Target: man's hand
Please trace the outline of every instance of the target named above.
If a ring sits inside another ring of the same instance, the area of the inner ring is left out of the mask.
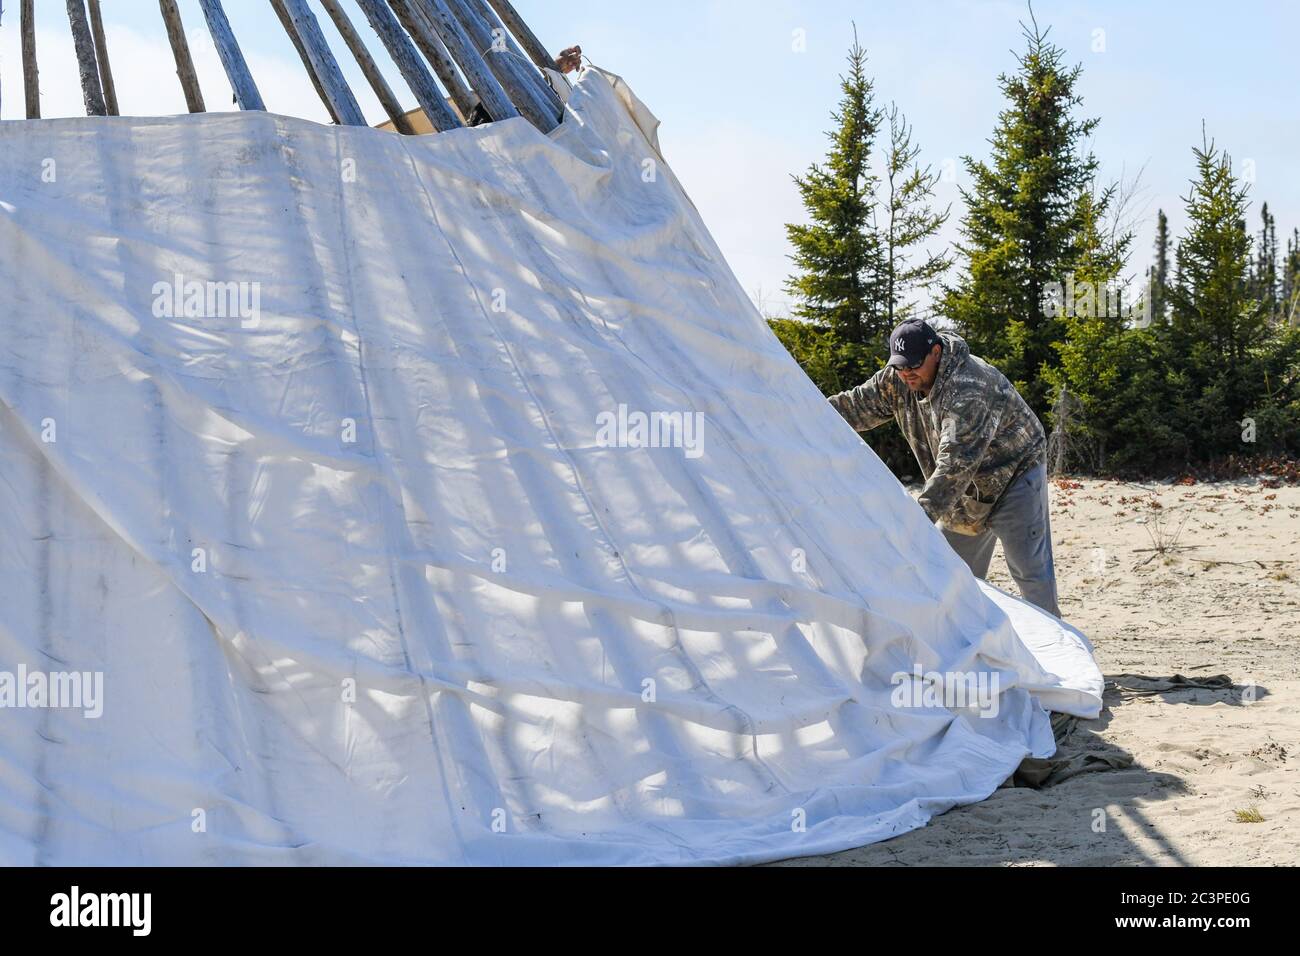
[[[557,66],[561,72],[566,74],[581,69],[582,63],[582,51],[580,45],[575,45],[562,51],[556,59]]]

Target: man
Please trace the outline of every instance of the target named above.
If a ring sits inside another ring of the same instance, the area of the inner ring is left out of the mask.
[[[951,332],[937,332],[925,321],[909,319],[891,333],[889,364],[864,384],[828,399],[855,430],[866,431],[895,418],[916,458],[927,481],[917,501],[978,578],[985,579],[996,542],[1001,540],[1010,572],[1025,599],[1059,618],[1049,519],[1044,433],[1040,421],[1007,379],[998,370],[972,354],[964,340]]]

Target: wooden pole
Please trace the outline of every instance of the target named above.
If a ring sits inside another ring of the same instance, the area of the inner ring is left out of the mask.
[[[412,136],[415,132],[393,92],[338,0],[321,0],[322,5],[331,18],[388,116],[399,133]]]
[[[356,0],[368,20],[406,81],[421,108],[435,130],[442,131],[457,128],[463,125],[445,101],[432,76],[421,63],[419,53],[384,0]]]
[[[282,5],[290,19],[290,34],[297,34],[307,58],[308,73],[315,75],[325,96],[325,104],[334,120],[345,126],[368,126],[365,116],[338,64],[321,31],[321,26],[306,0],[272,0],[275,5]]]
[[[94,40],[99,77],[108,115],[119,115],[118,103],[107,48],[99,0],[88,0],[92,36]]]
[[[558,64],[516,10],[509,0],[489,0],[491,5],[506,26],[538,67],[542,69],[558,69]]]
[[[340,124],[339,118],[332,101],[324,88],[306,48],[283,1],[284,0],[270,0],[271,5],[294,46],[318,96],[326,108],[333,123]]]
[[[229,24],[220,0],[199,0],[211,35],[233,91],[235,98],[241,109],[265,111],[265,106]]]
[[[509,32],[502,24],[485,0],[470,0],[470,6],[488,26],[495,36],[498,29],[503,33],[505,48],[519,57],[526,59],[525,55]]]
[[[521,113],[543,132],[548,133],[558,125],[563,110],[559,99],[535,70],[514,56],[504,44],[507,35],[503,29],[500,43],[492,32],[490,24],[464,0],[443,0],[483,56],[488,67]]]
[[[516,70],[533,81],[547,102],[551,103],[556,115],[563,117],[564,105],[560,97],[552,87],[550,79],[543,71],[539,72],[528,66],[529,58],[514,39],[508,28],[499,18],[486,0],[467,0],[469,5],[489,28],[494,39],[499,29],[504,39],[505,50],[510,54]],[[498,50],[500,44],[493,44],[494,52]],[[559,64],[554,64],[549,68],[554,69]]]
[[[20,11],[20,23],[26,114],[27,119],[38,119],[41,115],[39,93],[39,78],[35,40],[33,0],[21,0]]]
[[[479,96],[490,117],[497,121],[508,119],[520,115],[510,96],[488,67],[469,36],[444,0],[408,0],[421,6],[429,17],[430,22],[473,89]]]
[[[104,116],[107,112],[101,86],[93,39],[86,17],[84,0],[66,0],[66,8],[72,32],[85,108],[88,116]]]
[[[177,69],[177,73],[186,99],[187,107],[190,113],[198,113],[205,112],[205,105],[195,69],[188,45],[181,16],[175,0],[159,0],[159,4]]]
[[[367,126],[367,121],[322,32],[318,21],[305,0],[281,0],[289,12],[294,26],[307,51],[314,69],[332,105],[333,111],[344,125]]]
[[[405,0],[389,0],[389,4],[446,89],[462,123],[466,125],[473,125],[476,113],[481,109],[480,99],[465,83],[450,55],[422,10]]]

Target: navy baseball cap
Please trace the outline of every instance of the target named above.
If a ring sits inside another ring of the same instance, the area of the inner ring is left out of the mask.
[[[920,319],[912,319],[901,323],[891,334],[889,346],[890,356],[887,365],[898,368],[915,368],[924,362],[934,345],[941,343],[938,335],[928,323]]]

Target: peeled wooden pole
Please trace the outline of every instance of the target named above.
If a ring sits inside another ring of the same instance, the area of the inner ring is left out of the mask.
[[[270,0],[300,57],[317,92],[334,122],[340,125],[364,126],[368,124],[320,28],[319,23],[304,0]]]
[[[40,105],[38,69],[35,40],[33,0],[21,0],[20,13],[20,23],[26,114],[27,119],[36,119],[41,117]]]
[[[432,25],[471,86],[478,95],[491,118],[498,121],[519,116],[520,112],[502,85],[494,75],[457,18],[444,0],[409,0],[420,5],[428,15]]]
[[[310,80],[319,98],[326,108],[333,123],[339,124],[340,120],[331,99],[324,88],[310,56],[299,34],[289,13],[282,0],[270,0],[271,5],[295,48],[308,74]]]
[[[488,0],[504,24],[515,37],[536,65],[542,69],[559,69],[556,61],[518,13],[509,0]]]
[[[162,15],[175,62],[179,79],[186,99],[187,107],[190,113],[198,113],[205,112],[205,105],[186,38],[180,13],[175,0],[159,0],[160,11]]]
[[[220,0],[199,0],[210,32],[240,109],[265,111],[265,106],[229,24]]]
[[[325,8],[358,64],[383,108],[399,133],[410,136],[415,132],[391,89],[338,0],[321,0],[321,4]]]
[[[539,70],[549,70],[560,69],[554,57],[529,26],[510,0],[487,0],[507,29],[512,33]]]
[[[563,106],[542,78],[532,67],[513,56],[507,47],[497,50],[499,45],[489,24],[466,0],[443,0],[482,54],[487,65],[520,112],[543,132],[548,133],[559,124]]]
[[[317,18],[311,11],[306,0],[283,0],[292,18],[295,27],[310,57],[316,73],[333,105],[334,111],[344,125],[367,126],[367,121],[321,29]]]
[[[508,28],[494,11],[486,0],[466,0],[470,8],[477,12],[490,31],[494,39],[499,29],[504,39],[505,51],[509,56],[514,68],[537,86],[546,101],[550,103],[558,116],[562,116],[564,109],[563,101],[553,88],[549,76],[543,71],[536,70],[529,66],[529,58],[520,47]],[[494,53],[499,50],[500,44],[493,44]],[[555,69],[558,64],[554,64],[550,68]]]
[[[389,4],[403,26],[438,77],[447,91],[463,125],[472,125],[475,117],[481,108],[480,98],[466,85],[450,55],[423,11],[408,0],[389,0]]]
[[[435,130],[442,131],[462,127],[462,123],[445,101],[432,76],[421,62],[419,53],[385,0],[355,0],[406,81],[421,108]]]
[[[480,16],[495,36],[498,29],[503,33],[505,49],[521,58],[527,59],[524,53],[485,0],[470,0],[470,5]]]
[[[88,116],[105,116],[107,111],[102,91],[93,38],[88,24],[83,0],[66,0],[66,8],[72,32],[84,104]]]
[[[88,0],[90,19],[102,92],[109,115],[120,115],[109,59],[99,0]]]

